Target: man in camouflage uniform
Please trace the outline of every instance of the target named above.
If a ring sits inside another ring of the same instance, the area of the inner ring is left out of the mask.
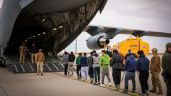
[[[19,63],[21,64],[25,63],[25,57],[27,49],[27,46],[26,48],[25,43],[21,43],[23,44],[19,47],[19,55],[20,53]]]
[[[162,88],[160,80],[159,75],[161,71],[160,64],[160,57],[157,52],[157,49],[155,48],[152,49],[153,57],[151,59],[151,64],[150,68],[152,79],[152,81],[153,89],[149,91],[155,93],[157,92],[157,95],[158,93],[159,95],[163,94]],[[159,91],[158,92],[157,91],[157,87]]]

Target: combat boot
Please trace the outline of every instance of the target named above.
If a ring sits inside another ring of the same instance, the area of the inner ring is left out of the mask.
[[[162,95],[163,93],[163,91],[162,90],[158,90],[160,91],[156,93],[159,95]]]
[[[152,88],[154,89],[150,90],[151,93],[156,93],[156,88]]]

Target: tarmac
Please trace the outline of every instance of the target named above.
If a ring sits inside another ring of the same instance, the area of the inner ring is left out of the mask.
[[[8,70],[4,68],[0,68],[0,96],[127,96],[126,94],[104,88],[97,86],[89,84],[75,80],[68,78],[67,78],[50,73],[44,73],[44,76],[37,76],[37,74],[36,73],[20,74],[13,74],[9,72],[8,71]]]
[[[140,96],[136,94],[131,95],[125,94],[120,90],[120,92],[116,91],[115,91],[113,87],[111,88],[107,87],[105,88],[80,81],[74,79],[76,74],[74,74],[74,77],[69,78],[63,76],[63,73],[59,72],[48,73],[44,73],[44,76],[37,76],[37,74],[35,73],[18,74],[14,74],[10,73],[7,69],[3,68],[4,69],[0,68],[0,96]],[[163,95],[159,95],[150,93],[150,96],[165,96],[166,88],[164,83],[161,79],[164,93]],[[137,85],[136,92],[140,93],[141,91],[140,85],[138,80],[136,80]],[[125,88],[124,87],[124,83],[122,80],[121,85],[121,89]],[[151,82],[149,79],[149,84],[151,90],[152,86],[150,82]],[[131,82],[129,82],[129,87],[131,90]],[[107,80],[106,83],[107,85]]]

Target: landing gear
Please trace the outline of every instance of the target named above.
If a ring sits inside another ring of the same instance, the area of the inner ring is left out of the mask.
[[[4,53],[3,48],[0,44],[0,67],[6,67],[5,63],[6,65],[6,61],[3,55],[3,51]]]

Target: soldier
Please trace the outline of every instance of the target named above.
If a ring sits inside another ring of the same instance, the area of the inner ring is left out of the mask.
[[[36,54],[35,59],[36,63],[37,61],[37,74],[38,76],[41,72],[42,77],[43,75],[43,62],[45,61],[45,57],[42,51],[42,49],[39,49],[39,52]]]
[[[152,49],[153,57],[151,59],[151,64],[150,68],[152,79],[152,81],[153,89],[149,91],[155,93],[156,91],[158,95],[159,93],[159,95],[163,94],[161,83],[159,78],[160,70],[161,72],[160,63],[160,57],[157,52],[157,49],[155,48]],[[157,92],[157,87],[159,91]]]
[[[23,44],[19,47],[19,52],[20,56],[19,61],[20,65],[22,63],[26,63],[24,62],[25,60],[25,56],[27,48],[25,45],[25,43],[21,43]]]
[[[167,43],[166,46],[166,51],[163,56],[162,59],[162,66],[163,70],[162,74],[167,87],[167,96],[171,96],[171,42],[169,43]]]

